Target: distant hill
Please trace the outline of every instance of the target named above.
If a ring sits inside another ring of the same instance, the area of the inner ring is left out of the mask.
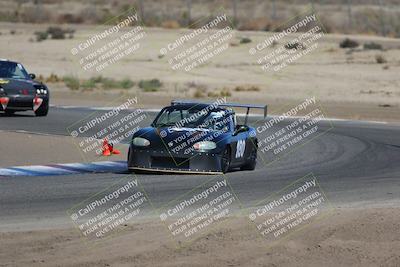
[[[211,16],[221,8],[226,12],[239,30],[270,31],[275,29],[289,19],[295,17],[304,10],[314,8],[328,32],[374,34],[395,37],[400,37],[400,0],[273,0],[142,0],[94,0],[88,1],[72,0],[68,1],[56,0],[1,0],[0,5],[0,21],[36,23],[48,23],[61,24],[65,23],[86,24],[101,24],[131,8],[135,8],[141,16],[144,25],[152,27],[175,28],[186,27],[198,19]]]

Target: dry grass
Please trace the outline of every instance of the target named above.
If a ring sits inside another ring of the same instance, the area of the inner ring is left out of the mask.
[[[161,23],[161,27],[168,29],[176,29],[181,28],[181,26],[178,21],[174,20],[167,20]]]
[[[250,86],[236,86],[234,89],[234,91],[241,92],[256,92],[260,91],[260,88],[257,86],[252,85]]]
[[[375,58],[375,59],[378,64],[382,64],[387,63],[387,61],[385,57],[383,55],[379,54],[380,55],[376,55]]]

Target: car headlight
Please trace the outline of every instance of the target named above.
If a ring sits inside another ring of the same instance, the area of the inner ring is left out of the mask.
[[[193,148],[196,150],[202,151],[211,150],[216,148],[216,143],[211,141],[200,141],[202,142],[198,142],[193,145]]]
[[[42,85],[34,85],[34,86],[36,90],[36,94],[41,95],[47,95],[48,93],[48,91],[46,87]]]
[[[44,95],[42,94],[46,95],[47,94],[47,90],[45,89],[37,89],[36,92],[37,94],[41,94]]]
[[[148,146],[150,145],[150,141],[144,138],[139,137],[135,137],[132,141],[132,143],[136,146]]]

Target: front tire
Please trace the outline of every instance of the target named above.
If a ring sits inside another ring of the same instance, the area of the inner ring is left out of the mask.
[[[6,116],[9,116],[14,115],[15,111],[14,110],[10,110],[6,109],[5,112]]]
[[[240,170],[255,170],[256,165],[257,161],[257,150],[255,147],[251,153],[250,158],[250,159],[245,165],[241,166]]]
[[[227,173],[228,172],[230,168],[231,158],[231,151],[229,147],[226,147],[222,154],[221,159],[221,170],[223,173]]]
[[[49,108],[49,105],[48,104],[46,105],[41,106],[34,112],[36,116],[47,116]]]

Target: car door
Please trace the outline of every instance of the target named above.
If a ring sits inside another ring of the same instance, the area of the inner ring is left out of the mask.
[[[245,162],[249,155],[253,147],[250,140],[249,139],[249,130],[238,133],[238,134],[232,136],[231,143],[231,165],[234,166],[238,166]]]

